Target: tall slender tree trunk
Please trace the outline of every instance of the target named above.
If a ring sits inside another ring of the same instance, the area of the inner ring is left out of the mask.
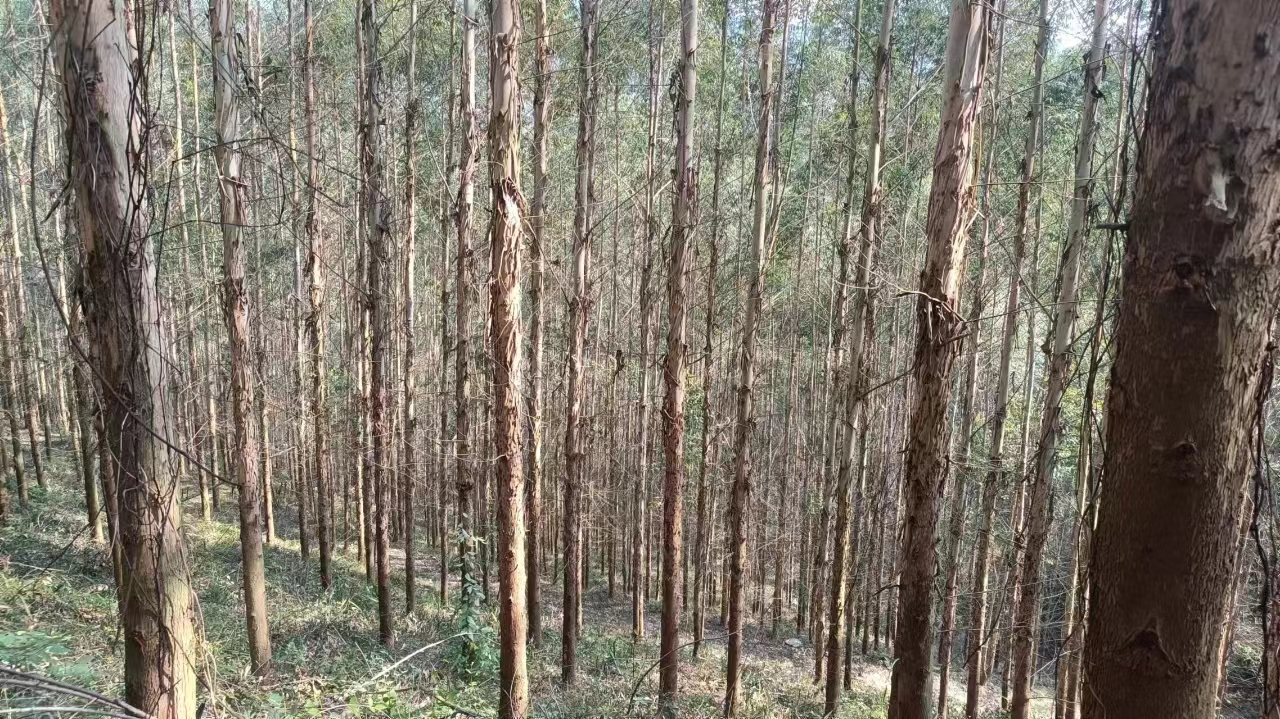
[[[1090,355],[1083,404],[1082,420],[1078,432],[1076,478],[1078,503],[1070,566],[1072,585],[1069,591],[1064,645],[1055,703],[1055,717],[1062,719],[1078,719],[1080,708],[1079,691],[1082,673],[1083,646],[1091,581],[1088,572],[1088,561],[1097,514],[1100,464],[1094,445],[1095,414],[1094,408],[1107,314],[1112,305],[1109,300],[1112,281],[1115,230],[1111,230],[1107,236],[1090,341]],[[1133,94],[1131,67],[1136,75],[1136,55],[1130,57],[1126,66],[1127,49],[1122,51],[1118,62],[1121,72],[1118,87],[1121,98],[1114,126],[1116,157],[1112,170],[1110,216],[1112,222],[1117,223],[1126,209],[1125,202],[1128,192],[1130,111]],[[1135,4],[1130,10],[1124,37],[1133,38],[1141,8]],[[1223,651],[1222,660],[1227,660],[1230,651]],[[1242,527],[1240,534],[1242,538],[1248,533]],[[1219,704],[1222,696],[1223,683],[1219,691]]]
[[[952,0],[943,85],[944,96],[926,227],[927,246],[916,310],[917,338],[912,368],[915,396],[910,420],[903,476],[904,519],[900,559],[901,572],[889,707],[889,719],[925,719],[932,716],[930,682],[932,634],[933,579],[937,563],[936,535],[938,507],[946,472],[949,435],[947,423],[952,370],[965,324],[958,310],[964,253],[973,206],[971,159],[975,125],[980,109],[987,53],[988,8],[968,0]]]
[[[376,16],[376,0],[361,0],[361,26],[367,58],[365,66],[363,151],[368,170],[364,196],[367,264],[367,295],[369,322],[370,364],[370,426],[372,445],[372,474],[367,485],[372,491],[376,574],[380,641],[388,648],[394,646],[393,609],[391,603],[389,542],[389,527],[393,501],[391,468],[392,434],[388,395],[391,369],[389,354],[391,322],[394,304],[388,241],[390,219],[383,187],[384,169],[381,147],[382,110],[380,97],[381,67],[379,48],[379,21]]]
[[[219,450],[216,363],[212,344],[211,323],[205,322],[202,328],[198,350],[193,335],[191,347],[192,354],[203,362],[203,377],[193,376],[191,382],[199,384],[202,394],[197,401],[203,402],[205,425],[203,454],[208,472],[202,473],[204,480],[201,490],[202,517],[211,520],[218,503],[219,472],[222,465]],[[192,136],[200,137],[202,132],[201,115],[196,109],[202,107],[199,50],[194,39],[189,38],[191,78]],[[193,276],[201,289],[201,304],[206,307],[215,304],[210,291],[212,285],[207,276],[209,263],[207,248],[211,243],[205,241],[203,225],[197,222],[194,226],[195,244],[199,246],[199,266]],[[194,152],[192,159],[191,174],[193,178],[193,208],[204,207],[202,152]],[[187,7],[189,25],[195,27],[195,16],[189,1]],[[170,59],[176,64],[176,57]]]
[[[541,587],[539,577],[539,554],[541,550],[543,435],[543,337],[545,280],[543,246],[547,209],[547,188],[550,159],[550,97],[552,79],[547,0],[536,0],[535,67],[533,149],[533,195],[529,218],[531,265],[529,296],[531,304],[528,421],[528,478],[525,488],[526,493],[527,557],[525,561],[529,639],[536,646],[540,645],[542,626]]]
[[[633,542],[632,637],[635,642],[645,637],[645,604],[649,595],[648,488],[647,484],[649,452],[650,335],[653,312],[653,247],[658,228],[655,215],[656,191],[656,161],[659,105],[660,99],[659,83],[663,74],[664,48],[663,29],[655,22],[654,1],[650,0],[648,7],[649,89],[645,179],[643,264],[639,290],[640,347],[639,352],[639,414],[637,422],[638,445],[637,450],[637,474],[633,497]]]
[[[774,74],[773,40],[777,11],[776,0],[763,0],[759,52],[759,93],[757,141],[753,187],[753,222],[749,248],[751,261],[742,338],[739,351],[734,448],[734,475],[728,521],[731,543],[729,590],[728,656],[726,676],[725,718],[732,719],[740,715],[741,687],[742,639],[747,546],[746,523],[750,500],[752,430],[755,424],[754,393],[757,345],[760,329],[767,261],[768,211],[771,206],[772,194],[769,148],[773,130]]]
[[[980,205],[981,225],[977,273],[971,284],[971,304],[968,312],[972,326],[966,339],[964,353],[964,394],[961,400],[961,424],[957,451],[958,459],[952,478],[951,513],[949,517],[946,541],[944,598],[938,645],[939,672],[937,714],[938,719],[947,719],[960,571],[960,554],[968,505],[967,487],[971,473],[971,461],[974,433],[974,422],[978,400],[979,364],[982,322],[986,300],[986,277],[992,214],[990,200],[996,169],[999,121],[999,104],[1003,73],[1003,29],[1005,4],[1003,0],[995,10],[997,29],[993,36],[996,58],[995,78],[992,95],[994,100],[986,109],[984,146],[987,152],[984,164]]]
[[[189,206],[187,201],[185,159],[188,150],[184,139],[183,96],[175,33],[177,8],[171,8],[168,19],[169,52],[174,105],[172,123],[174,139],[174,167],[179,179],[177,183],[180,236],[184,248],[182,252],[182,270],[189,278],[192,272],[190,261],[192,255]],[[198,466],[195,472],[201,507],[201,517],[206,521],[211,518],[208,490],[209,483],[215,481],[204,472],[203,444],[197,437],[196,417],[199,413],[198,403],[193,390],[187,411],[189,429],[187,439],[191,442]],[[196,340],[195,318],[196,312],[192,298],[195,292],[184,292],[185,302],[184,307],[187,361],[186,367],[188,383],[194,384],[198,375],[197,367],[198,355]]]
[[[471,238],[474,195],[474,178],[479,150],[474,87],[475,59],[476,0],[462,0],[462,44],[459,118],[463,131],[459,170],[459,186],[455,209],[455,222],[458,241],[456,263],[456,276],[455,439],[457,510],[460,533],[459,552],[461,573],[460,580],[464,585],[471,580],[470,567],[474,546],[471,535],[473,527],[472,506],[473,481],[470,442],[470,384],[469,369],[471,346]]]
[[[849,375],[843,365],[844,341],[849,327],[846,310],[850,283],[850,260],[858,262],[854,253],[854,206],[858,125],[857,108],[860,73],[861,31],[862,1],[856,0],[854,7],[854,41],[850,87],[848,140],[849,154],[846,174],[844,215],[837,252],[840,259],[839,281],[835,289],[832,311],[832,363],[829,368],[836,374],[830,397],[833,404],[845,401],[845,390],[859,379]],[[827,432],[831,445],[825,448],[824,465],[823,503],[819,521],[813,576],[811,603],[812,617],[811,638],[815,647],[828,641],[827,630],[835,627],[826,623],[828,616],[835,616],[824,610],[824,605],[831,606],[837,600],[833,593],[829,603],[825,595],[826,571],[829,558],[828,550],[844,555],[848,545],[838,548],[833,545],[846,540],[848,511],[847,496],[844,507],[846,521],[844,532],[837,528],[829,533],[832,500],[837,502],[837,515],[841,508],[836,493],[838,468],[841,456],[837,455],[837,446],[843,446],[841,431],[852,433],[848,443],[856,441],[857,430],[852,425],[842,426],[837,419],[840,413],[829,407]],[[827,651],[814,651],[814,683],[822,682]],[[854,326],[854,334],[860,333],[862,328]]]
[[[664,454],[665,458],[664,483],[662,595],[663,603],[660,651],[660,692],[663,716],[675,718],[675,699],[678,689],[680,604],[677,599],[683,544],[683,518],[687,309],[686,303],[687,277],[695,218],[696,168],[693,148],[695,129],[693,125],[696,98],[699,0],[681,0],[680,55],[673,87],[674,123],[676,136],[670,261],[667,286],[668,312],[667,354],[664,366],[665,392],[663,410]]]
[[[576,151],[577,169],[573,231],[573,282],[569,300],[568,355],[568,372],[565,445],[564,522],[563,526],[564,560],[561,680],[569,685],[576,680],[579,605],[581,601],[583,552],[582,539],[582,496],[585,466],[584,435],[586,428],[582,426],[582,405],[585,373],[584,352],[591,303],[587,285],[590,268],[590,248],[593,231],[592,206],[594,199],[594,158],[596,110],[598,100],[597,83],[598,0],[582,0],[581,11],[582,60],[580,68],[580,111]]]
[[[254,302],[260,310],[253,315],[254,325],[252,341],[254,354],[252,371],[262,385],[251,405],[258,434],[259,446],[254,460],[258,465],[258,506],[261,513],[259,532],[264,543],[270,544],[275,538],[273,482],[273,462],[268,406],[271,402],[268,384],[261,380],[266,377],[267,349],[264,328],[264,283],[260,278],[256,285]],[[261,9],[259,1],[255,0],[252,11],[246,15],[250,38],[249,48],[252,71],[246,79],[257,110],[261,110],[261,104],[256,98],[262,97]],[[254,234],[255,268],[259,277],[263,277],[262,232]],[[260,178],[255,188],[259,196],[264,192]],[[251,226],[255,224],[252,214],[246,211],[245,215]],[[250,122],[250,133],[254,134],[255,123]],[[281,238],[285,237],[281,223]]]
[[[488,127],[492,212],[489,231],[491,254],[490,310],[493,375],[494,452],[497,491],[500,690],[499,719],[524,719],[528,715],[529,693],[526,659],[526,560],[520,407],[520,248],[523,231],[524,202],[519,190],[521,97],[519,89],[519,53],[522,30],[518,0],[494,0],[490,13],[490,117]]]
[[[781,483],[779,507],[776,516],[776,530],[773,554],[773,580],[770,616],[770,637],[776,639],[781,631],[784,587],[784,567],[787,563],[787,522],[789,489],[795,445],[792,435],[796,398],[796,363],[798,352],[798,342],[797,331],[792,331],[788,363],[786,397],[781,447],[782,459]],[[794,270],[798,279],[803,265],[803,235],[799,240],[801,244],[796,255]],[[805,187],[811,186],[811,181]]]
[[[86,357],[77,357],[72,366],[73,375],[75,420],[77,424],[77,445],[76,450],[79,454],[79,466],[86,499],[87,520],[91,530],[91,539],[96,543],[104,542],[102,497],[94,462],[93,419],[96,413],[97,400],[92,389],[93,376]],[[82,346],[85,339],[83,307],[79,297],[83,283],[83,278],[78,271],[75,283],[74,300],[68,303],[70,341]]]
[[[357,320],[347,322],[357,333],[351,345],[357,378],[355,385],[359,400],[359,410],[355,433],[359,457],[351,484],[355,486],[359,542],[367,582],[376,582],[377,563],[376,528],[376,496],[373,439],[372,337],[371,296],[368,236],[370,232],[369,199],[373,154],[369,151],[367,134],[371,125],[367,116],[368,79],[376,57],[371,59],[363,26],[364,5],[362,1],[354,10],[356,50],[358,69],[353,114],[356,119],[354,131],[357,148],[359,178],[354,201],[357,281],[348,285],[351,299],[345,304],[356,307]],[[344,551],[346,547],[346,501],[344,492]]]
[[[439,598],[442,606],[448,606],[449,547],[448,498],[452,492],[448,481],[449,452],[445,449],[448,433],[450,403],[446,390],[450,364],[450,354],[458,351],[451,343],[449,335],[450,281],[450,238],[453,220],[450,186],[454,169],[453,162],[454,137],[457,120],[454,110],[454,96],[452,77],[458,12],[454,11],[450,23],[449,75],[445,82],[447,87],[443,123],[447,128],[444,144],[445,178],[440,196],[440,221],[441,255],[439,282],[440,286],[440,346],[439,409],[440,415],[439,434],[440,448],[438,466],[437,499],[439,503],[437,509],[439,540]],[[456,3],[451,3],[451,8],[456,9]]]
[[[882,147],[886,130],[890,51],[895,9],[895,0],[885,0],[874,67],[871,136],[868,149],[858,248],[850,356],[844,411],[845,432],[841,449],[836,495],[837,506],[825,651],[826,673],[824,712],[831,716],[838,710],[841,688],[839,671],[845,630],[843,624],[847,595],[846,578],[851,486],[856,471],[860,481],[862,474],[860,467],[854,468],[855,457],[860,460],[861,455],[855,451],[863,401],[856,394],[863,384],[864,352],[868,320],[871,315],[874,298],[871,288],[871,272],[878,243],[877,228],[883,206],[883,192],[880,182]],[[853,231],[853,219],[846,219],[846,234]]]
[[[782,446],[783,460],[781,494],[783,501],[777,516],[777,546],[774,553],[773,603],[770,636],[776,639],[782,631],[784,594],[790,600],[789,592],[791,587],[788,581],[793,560],[798,558],[799,574],[803,575],[805,553],[801,544],[798,556],[792,549],[787,524],[788,514],[787,501],[790,497],[790,479],[803,451],[797,437],[800,420],[798,407],[797,364],[801,332],[798,327],[792,327],[788,365],[788,382]],[[799,317],[803,312],[803,278],[812,195],[807,189],[813,187],[814,165],[809,163],[804,186],[806,190],[799,226],[798,246],[792,271],[797,279],[793,297],[793,311]],[[809,471],[801,470],[802,480],[800,493],[795,502],[797,532],[803,535],[806,528],[804,520],[804,506],[808,493]],[[808,131],[808,150],[811,154],[815,146],[817,119],[817,111],[811,108]],[[801,632],[802,624],[797,620],[795,629]],[[815,253],[815,269],[819,253]]]
[[[800,541],[796,556],[797,578],[794,587],[796,603],[795,623],[797,632],[805,632],[807,625],[811,564],[808,560],[813,537],[811,479],[816,475],[820,475],[825,449],[825,435],[822,430],[825,419],[823,411],[823,391],[818,390],[819,384],[818,368],[827,353],[818,351],[817,335],[811,341],[812,351],[809,358],[808,399],[806,403],[809,415],[806,447],[804,451],[805,465],[798,509],[799,519]],[[820,250],[814,252],[814,267],[815,287],[810,299],[809,317],[812,327],[820,326],[819,302],[820,272],[824,252]],[[821,237],[822,226],[820,210],[814,224],[814,232]],[[825,193],[815,198],[818,208],[825,207]],[[811,124],[811,136],[814,129]]]
[[[1030,480],[1026,541],[1022,564],[1022,590],[1014,612],[1013,640],[1012,713],[1014,719],[1028,719],[1035,665],[1034,646],[1039,624],[1041,590],[1040,575],[1043,552],[1051,521],[1052,485],[1057,459],[1057,449],[1064,430],[1061,416],[1062,404],[1069,379],[1071,346],[1078,312],[1080,258],[1088,233],[1088,210],[1094,183],[1092,175],[1096,112],[1105,55],[1107,0],[1095,0],[1092,45],[1084,72],[1084,98],[1076,150],[1073,194],[1065,247],[1061,264],[1059,289],[1054,311],[1054,327],[1048,359],[1047,386],[1034,470]]]
[[[203,379],[207,440],[207,456],[211,472],[205,489],[206,495],[202,497],[202,511],[206,511],[209,520],[215,516],[219,508],[219,492],[221,472],[225,469],[222,453],[224,439],[219,428],[219,375],[220,363],[217,358],[216,342],[211,323],[205,322],[202,331],[202,347],[205,372]],[[200,241],[200,254],[199,283],[204,289],[203,305],[210,306],[215,303],[216,292],[212,291],[213,285],[208,277],[209,265],[207,242]],[[201,198],[197,195],[196,206],[201,206]],[[199,167],[195,172],[199,179]],[[198,74],[193,67],[193,76]],[[193,54],[193,65],[197,61]],[[196,187],[201,186],[197,178]]]
[[[274,460],[272,448],[270,416],[267,408],[271,401],[268,388],[265,383],[255,402],[255,412],[260,444],[257,460],[259,467],[261,498],[260,505],[262,513],[261,531],[264,543],[270,545],[276,541],[274,486]],[[266,378],[268,374],[267,358],[269,352],[265,333],[264,309],[266,304],[264,297],[263,282],[259,280],[256,295],[256,304],[260,308],[256,316],[255,361],[255,372],[259,378]],[[255,241],[256,268],[264,276],[260,234]]]
[[[4,288],[0,288],[0,359],[3,363],[5,377],[0,389],[3,408],[9,429],[10,451],[9,464],[14,478],[20,504],[25,508],[29,503],[29,487],[26,474],[21,435],[22,429],[19,417],[21,399],[17,359],[11,345],[14,337],[7,288],[10,283],[6,277]]]
[[[1121,291],[1105,448],[1106,499],[1099,506],[1090,570],[1093,585],[1084,657],[1083,717],[1152,716],[1174,719],[1211,716],[1215,710],[1218,660],[1236,550],[1233,542],[1253,423],[1259,420],[1270,377],[1267,367],[1268,328],[1280,290],[1280,269],[1271,250],[1280,185],[1273,158],[1280,130],[1273,120],[1280,108],[1280,53],[1273,48],[1280,12],[1273,3],[1238,0],[1213,5],[1171,0],[1157,17],[1153,70]]]
[[[483,451],[493,443],[492,406],[488,403],[481,403],[483,412],[477,432],[480,450],[479,459],[477,506],[476,514],[477,528],[476,534],[480,539],[479,563],[481,575],[480,586],[482,590],[484,603],[488,604],[491,599],[490,583],[492,546],[490,541],[492,521],[491,515],[492,491],[492,459]],[[481,397],[490,397],[492,393],[492,379],[491,348],[489,344],[491,320],[487,306],[480,296],[481,324],[484,329],[480,339],[480,372],[483,382]]]
[[[847,320],[849,289],[852,285],[851,268],[854,250],[853,203],[856,166],[857,103],[858,59],[860,55],[861,33],[855,32],[854,69],[850,100],[851,111],[849,120],[850,154],[845,184],[846,214],[836,251],[839,258],[838,276],[834,284],[828,333],[827,376],[834,378],[829,384],[827,423],[823,440],[823,477],[821,510],[814,531],[813,562],[810,571],[811,582],[808,609],[810,613],[810,636],[815,646],[823,642],[826,629],[825,594],[830,546],[832,510],[839,458],[836,453],[842,427],[838,423],[839,412],[830,410],[830,404],[844,398],[846,384],[855,381],[844,370],[844,343],[850,326]],[[821,682],[825,653],[815,650],[814,663],[814,682]],[[861,0],[855,2],[855,17],[861,18]]]
[[[1009,515],[1013,545],[1006,555],[1006,587],[1002,617],[995,617],[997,623],[1003,622],[1005,629],[999,640],[1000,646],[997,660],[1001,665],[1002,680],[1001,693],[1001,710],[1009,711],[1012,670],[1012,643],[1014,612],[1022,590],[1022,559],[1025,549],[1027,469],[1031,447],[1030,436],[1030,423],[1034,401],[1036,344],[1035,340],[1039,307],[1029,307],[1027,313],[1027,327],[1022,394],[1023,413],[1020,430],[1020,454],[1018,467],[1013,476],[1013,493]],[[1037,197],[1033,247],[1025,283],[1027,296],[1035,297],[1039,287],[1038,274],[1040,237],[1040,205],[1044,199]],[[1042,146],[1038,156],[1043,161]]]
[[[289,231],[293,238],[294,270],[292,307],[293,365],[292,387],[294,391],[294,398],[291,403],[294,409],[293,436],[293,447],[290,453],[290,474],[294,484],[300,552],[305,560],[310,554],[306,509],[307,497],[305,477],[306,473],[305,449],[307,414],[307,393],[305,387],[305,364],[306,350],[302,300],[304,289],[303,277],[305,269],[303,233],[298,233],[298,220],[301,209],[301,174],[298,168],[296,116],[297,95],[295,82],[290,84],[288,120],[291,209]],[[294,0],[287,0],[287,59],[289,67],[295,67],[294,31],[295,27]]]
[[[47,485],[40,448],[40,438],[37,427],[40,423],[43,380],[42,360],[39,349],[38,324],[34,335],[26,297],[26,289],[23,267],[22,228],[29,224],[19,216],[30,217],[29,205],[21,190],[22,167],[11,140],[6,101],[0,92],[0,177],[4,178],[11,247],[9,282],[13,290],[10,322],[13,333],[10,339],[17,348],[15,370],[10,376],[13,397],[11,411],[15,413],[20,411],[24,416],[37,485],[43,488]],[[32,358],[33,345],[37,350]]]
[[[22,445],[22,427],[20,415],[25,415],[24,387],[25,379],[21,365],[21,330],[18,326],[22,321],[18,308],[17,293],[22,289],[24,281],[17,258],[21,251],[19,233],[21,209],[15,196],[20,183],[9,175],[9,140],[7,110],[2,92],[0,95],[0,139],[4,140],[0,152],[0,177],[4,180],[3,195],[13,257],[6,264],[3,280],[5,287],[0,290],[0,350],[4,376],[0,389],[3,407],[9,427],[11,451],[10,458],[10,469],[13,474],[21,506],[26,507],[29,501],[29,489],[26,474],[26,467]],[[8,296],[10,286],[15,297],[11,308]],[[39,454],[33,441],[32,448],[33,454]]]
[[[729,18],[729,6],[726,0],[720,28],[720,76],[718,88],[713,155],[713,173],[710,218],[711,225],[708,243],[707,295],[702,384],[703,398],[699,474],[697,496],[693,590],[693,656],[698,658],[704,634],[704,612],[706,602],[703,597],[708,578],[710,538],[714,524],[714,512],[709,511],[708,486],[711,474],[711,467],[715,465],[714,436],[715,413],[712,386],[714,375],[714,351],[716,282],[719,262],[719,250],[718,245],[722,224],[720,208],[724,148],[722,138],[726,80],[725,71],[728,53],[727,34]]]
[[[1007,475],[1004,453],[1005,431],[1011,392],[1011,368],[1020,302],[1023,266],[1026,254],[1026,229],[1036,153],[1039,142],[1042,94],[1042,78],[1048,32],[1048,0],[1040,0],[1038,31],[1034,52],[1030,105],[1013,239],[1014,244],[1009,288],[1005,310],[993,416],[989,421],[990,433],[988,459],[991,468],[984,479],[979,515],[971,597],[971,616],[966,657],[966,719],[977,719],[982,681],[982,649],[991,640],[987,633],[988,587],[992,532],[997,494]]]
[[[414,506],[418,473],[416,461],[417,424],[415,360],[416,352],[416,240],[417,226],[416,125],[420,109],[417,93],[417,1],[410,0],[410,13],[408,83],[410,91],[405,118],[405,212],[407,216],[402,274],[404,350],[402,376],[403,404],[401,458],[401,486],[403,513],[403,532],[406,614],[414,613],[416,600],[416,567],[414,531],[416,520]]]
[[[1071,558],[1067,568],[1070,580],[1064,611],[1063,643],[1059,659],[1055,691],[1055,719],[1077,719],[1079,706],[1080,651],[1085,630],[1083,619],[1089,589],[1085,565],[1081,563],[1091,535],[1097,497],[1093,495],[1090,484],[1092,477],[1093,414],[1103,332],[1112,265],[1111,243],[1113,238],[1108,238],[1098,290],[1093,326],[1090,332],[1090,354],[1082,405],[1083,409],[1078,434],[1075,480],[1077,489],[1070,543]],[[1118,205],[1123,194],[1113,194]]]
[[[160,304],[155,282],[153,246],[140,220],[147,217],[140,149],[141,124],[135,92],[145,66],[137,63],[137,39],[118,8],[105,3],[70,5],[54,0],[50,21],[64,33],[55,45],[64,74],[69,166],[84,257],[89,332],[103,406],[105,472],[114,474],[122,559],[119,592],[124,641],[125,698],[131,705],[159,719],[194,719],[196,712],[195,639],[191,613],[192,597],[182,536],[178,488],[170,457],[171,421],[164,397],[169,387],[164,370]]]
[[[231,0],[214,0],[210,9],[210,21],[213,68],[216,146],[216,155],[223,241],[225,319],[231,356],[231,378],[234,457],[233,477],[239,485],[239,514],[243,586],[251,668],[255,672],[263,671],[271,658],[270,637],[266,607],[260,488],[258,472],[259,450],[253,418],[254,396],[248,325],[248,300],[245,284],[246,254],[241,229],[249,225],[247,184],[241,173],[239,94],[242,68],[235,40],[237,32]]]
[[[317,535],[320,559],[320,577],[322,587],[327,590],[331,584],[332,545],[333,537],[331,522],[332,499],[328,473],[328,422],[326,401],[324,286],[322,267],[322,241],[319,230],[318,205],[319,163],[316,137],[317,129],[315,83],[314,19],[310,0],[303,0],[307,48],[305,105],[308,165],[306,232],[308,246],[306,268],[308,280],[309,310],[306,320],[306,331],[310,357],[309,363],[311,383],[310,393],[313,440],[311,472],[316,490]]]

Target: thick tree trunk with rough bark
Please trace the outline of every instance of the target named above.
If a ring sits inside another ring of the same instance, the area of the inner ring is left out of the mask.
[[[987,155],[984,161],[980,207],[981,225],[977,273],[971,284],[971,303],[968,312],[972,324],[965,342],[964,359],[964,394],[961,401],[961,424],[957,452],[958,456],[952,479],[951,513],[947,527],[943,605],[938,644],[939,672],[937,714],[938,719],[947,719],[955,630],[962,545],[965,522],[968,512],[968,486],[974,435],[974,423],[978,402],[979,366],[982,318],[985,310],[987,262],[991,230],[991,193],[996,173],[999,121],[999,105],[1003,68],[1003,28],[1005,4],[1002,0],[995,10],[998,28],[993,37],[996,54],[995,78],[992,95],[996,99],[987,108],[984,120]]]
[[[1251,429],[1259,412],[1270,321],[1280,292],[1280,266],[1273,256],[1275,208],[1280,204],[1280,180],[1274,151],[1280,139],[1276,116],[1280,109],[1279,7],[1271,2],[1236,0],[1211,4],[1170,0],[1158,16],[1152,80],[1127,247],[1108,410],[1105,465],[1106,497],[1099,507],[1090,568],[1092,587],[1084,659],[1083,718],[1135,716],[1190,719],[1214,714],[1223,621],[1234,570],[1234,534]]]
[[[191,614],[192,598],[180,525],[179,493],[170,457],[171,422],[164,398],[169,386],[165,376],[160,304],[155,282],[153,248],[141,220],[149,215],[140,201],[146,181],[139,156],[141,119],[137,112],[137,41],[121,10],[107,3],[68,5],[56,0],[51,6],[52,24],[61,30],[55,42],[59,64],[64,70],[70,183],[74,191],[83,261],[90,344],[102,399],[104,475],[111,474],[121,550],[119,596],[123,630],[125,700],[157,719],[194,719],[196,712],[195,640]]]
[[[903,477],[904,518],[899,568],[901,572],[889,707],[889,719],[929,719],[932,715],[931,669],[933,582],[937,561],[937,510],[947,469],[948,413],[952,371],[965,325],[958,308],[964,253],[972,210],[972,179],[971,159],[975,125],[979,114],[987,53],[988,7],[970,0],[952,0],[944,78],[944,96],[926,227],[927,248],[916,307],[917,337],[912,370],[916,393],[909,426]]]
[[[520,259],[525,207],[519,187],[521,98],[519,84],[519,51],[522,31],[518,0],[494,0],[490,13],[490,114],[488,134],[492,207],[490,226],[490,314],[493,364],[493,403],[497,530],[500,691],[498,710],[499,719],[524,719],[528,715],[529,691],[525,649],[528,636],[526,621],[526,564],[523,460],[520,443]]]

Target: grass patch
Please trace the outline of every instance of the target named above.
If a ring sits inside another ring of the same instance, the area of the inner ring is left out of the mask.
[[[184,529],[200,634],[196,661],[206,717],[455,717],[459,710],[492,717],[498,692],[496,666],[474,671],[463,665],[455,606],[441,607],[436,599],[434,552],[419,570],[418,610],[405,616],[402,571],[393,572],[398,649],[388,651],[377,642],[376,589],[365,580],[362,561],[354,553],[335,550],[332,587],[326,592],[319,587],[317,559],[303,560],[289,526],[281,527],[285,536],[265,549],[273,657],[271,671],[261,678],[249,674],[234,501],[225,501],[216,521],[201,522],[197,505],[187,503]],[[65,468],[55,467],[49,490],[34,489],[30,508],[15,511],[8,526],[0,528],[0,662],[113,696],[122,695],[123,654],[110,561],[105,546],[92,543],[83,526],[82,500]],[[603,586],[592,586],[585,595],[585,627],[579,643],[578,681],[568,688],[560,682],[560,615],[557,585],[547,577],[543,643],[528,650],[533,716],[549,719],[594,719],[654,716],[657,690],[657,606],[650,606],[651,631],[640,643],[630,640],[630,599],[622,594],[611,600]],[[812,656],[753,633],[748,639],[743,681],[745,718],[821,718],[821,697],[807,676]],[[695,660],[684,648],[679,716],[710,719],[721,715],[725,656],[721,631],[709,626],[701,658]],[[858,686],[839,715],[843,719],[871,719],[884,716],[884,698],[873,688]],[[11,707],[31,706],[51,698],[0,692],[0,704]],[[480,621],[497,633],[493,605],[481,606]],[[437,643],[375,680],[375,676],[408,653]]]

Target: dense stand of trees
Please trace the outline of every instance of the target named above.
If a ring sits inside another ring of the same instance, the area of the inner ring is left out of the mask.
[[[118,596],[127,702],[161,719],[196,718],[202,664],[184,525],[226,519],[225,496],[236,493],[250,669],[272,671],[264,543],[318,556],[313,581],[330,588],[338,554],[353,553],[376,589],[378,639],[391,650],[404,617],[428,600],[473,612],[496,599],[499,717],[532,715],[527,647],[554,641],[544,595],[560,584],[560,680],[580,683],[584,596],[596,592],[627,611],[633,641],[646,640],[650,609],[661,612],[657,688],[663,715],[681,716],[681,669],[711,642],[727,645],[722,714],[745,717],[749,642],[787,642],[809,655],[825,716],[837,716],[862,654],[891,655],[890,719],[976,718],[995,703],[1021,719],[1046,695],[1056,717],[1208,717],[1218,711],[1244,625],[1264,658],[1245,688],[1267,717],[1280,716],[1280,576],[1270,482],[1272,329],[1279,293],[1280,8],[1267,0],[1096,0],[1085,7],[1055,0],[742,0],[355,2],[212,0],[205,17],[189,4],[11,1],[1,10],[0,131],[5,243],[0,248],[0,523],[23,513],[65,460],[83,491],[87,534],[110,558]]]

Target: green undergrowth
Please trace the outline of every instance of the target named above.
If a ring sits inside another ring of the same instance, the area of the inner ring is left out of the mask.
[[[376,592],[353,549],[335,552],[332,587],[326,592],[319,587],[317,559],[302,560],[292,526],[281,526],[283,537],[265,549],[273,656],[272,670],[260,678],[249,673],[240,578],[240,561],[233,498],[227,497],[217,521],[202,522],[195,504],[187,504],[185,532],[201,637],[197,654],[204,717],[417,717],[494,716],[497,693],[497,636],[494,604],[481,602],[464,612],[455,585],[450,606],[441,607],[436,592],[438,569],[432,558],[419,569],[419,607],[405,614],[401,572],[394,573],[397,647],[389,651],[377,641]],[[92,542],[83,525],[82,501],[69,476],[55,477],[49,490],[34,489],[30,508],[15,510],[7,526],[0,528],[0,662],[115,697],[122,694],[123,654],[111,568],[105,547]],[[656,716],[657,606],[650,606],[650,635],[638,643],[630,640],[629,597],[609,598],[603,585],[586,591],[577,681],[569,687],[560,682],[560,617],[557,584],[545,576],[547,605],[541,644],[529,648],[529,664],[533,717],[583,719]],[[813,655],[758,634],[749,635],[742,683],[745,718],[820,718],[822,697],[807,675]],[[680,717],[720,717],[724,670],[722,631],[712,626],[699,659],[682,650]],[[859,681],[838,716],[844,719],[884,717],[885,691]],[[45,704],[64,698],[0,691],[0,704],[11,708]],[[388,671],[393,664],[415,651],[416,655]]]

